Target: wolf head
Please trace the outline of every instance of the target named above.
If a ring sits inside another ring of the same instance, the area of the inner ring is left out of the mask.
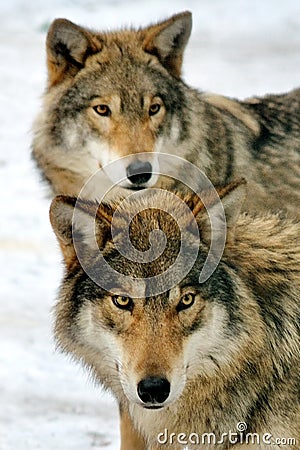
[[[60,169],[68,169],[74,172],[73,183],[76,184],[76,174],[81,177],[81,185],[100,168],[113,161],[121,160],[107,176],[115,183],[117,179],[122,188],[140,188],[152,186],[156,182],[159,169],[155,154],[161,150],[168,153],[168,148],[173,150],[184,131],[184,103],[179,81],[184,50],[191,31],[191,13],[184,12],[158,24],[143,29],[104,33],[92,32],[64,19],[56,19],[50,28],[47,39],[48,85],[43,114],[36,121],[36,136],[33,146],[33,155],[41,166],[57,164]],[[55,192],[73,195],[78,194],[80,189],[76,186],[72,192],[61,185]],[[55,188],[56,183],[49,174],[49,178]],[[131,155],[123,160],[119,158]]]
[[[148,297],[147,292],[154,277],[174,264],[181,246],[181,231],[176,220],[163,210],[168,197],[165,191],[153,194],[157,207],[145,208],[143,197],[147,191],[143,191],[136,199],[128,199],[116,222],[113,241],[111,227],[116,206],[99,205],[59,195],[53,202],[50,211],[51,222],[63,252],[67,269],[56,312],[56,337],[61,348],[77,357],[94,370],[97,378],[114,392],[119,399],[123,397],[132,403],[149,409],[164,407],[178,399],[185,388],[199,376],[205,380],[215,376],[225,376],[228,370],[235,372],[244,358],[251,358],[256,340],[260,339],[260,319],[258,309],[250,293],[230,266],[222,261],[208,280],[204,284],[199,283],[199,275],[210,245],[209,221],[202,202],[195,195],[184,199],[196,219],[201,241],[191,226],[191,217],[174,205],[174,212],[188,230],[188,248],[192,251],[197,248],[196,261],[189,273],[169,289]],[[117,251],[117,243],[126,241],[129,237],[134,248],[143,253],[149,250],[149,236],[153,230],[161,230],[166,237],[166,244],[162,253],[151,262],[136,262]],[[227,220],[228,240],[232,240],[244,193],[243,185],[230,185],[220,192]],[[111,291],[103,289],[101,274],[97,285],[86,273],[97,273],[100,253],[116,273],[109,279]],[[137,293],[130,282],[120,287],[120,278],[125,274],[134,280],[139,277],[143,282],[141,290]],[[130,222],[128,236],[124,228],[125,219],[137,205],[140,209]],[[81,218],[72,231],[72,220],[75,204]],[[78,253],[84,256],[86,272],[78,262]],[[96,239],[99,248],[97,255],[91,242]],[[77,249],[73,248],[75,235],[77,236]],[[183,264],[178,270],[184,272]]]

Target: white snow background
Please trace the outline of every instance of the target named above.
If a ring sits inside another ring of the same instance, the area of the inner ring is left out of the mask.
[[[61,257],[48,220],[49,199],[30,158],[31,124],[38,110],[46,79],[45,42],[47,28],[55,17],[64,17],[86,26],[106,30],[125,25],[141,26],[186,9],[193,11],[194,25],[184,64],[184,78],[190,84],[198,88],[241,98],[252,95],[270,92],[284,92],[300,85],[300,0],[167,0],[140,1],[136,0],[53,0],[46,2],[39,0],[0,0],[0,211],[1,217],[0,254],[1,272],[0,297],[0,450],[79,450],[100,449],[115,450],[119,448],[119,428],[117,407],[113,399],[91,383],[85,372],[64,356],[55,351],[52,333],[53,318],[51,313],[62,272]]]

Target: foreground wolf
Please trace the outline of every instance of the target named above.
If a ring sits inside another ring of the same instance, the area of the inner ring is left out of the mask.
[[[163,185],[174,189],[173,182],[156,179],[160,169],[155,156],[159,152],[177,155],[191,162],[203,170],[215,185],[223,185],[238,177],[247,176],[250,193],[246,205],[247,209],[276,208],[285,208],[293,212],[298,210],[300,195],[300,89],[281,95],[272,95],[240,101],[191,89],[180,79],[183,54],[191,29],[191,13],[184,12],[162,22],[139,30],[127,29],[115,32],[99,33],[80,27],[65,19],[55,19],[49,31],[47,41],[48,83],[41,112],[36,120],[32,154],[45,179],[49,182],[55,194],[77,195],[86,181],[100,168],[124,156],[131,156],[120,161],[114,174],[124,188],[140,188]],[[90,186],[89,199],[99,198],[99,183]]]
[[[77,241],[76,253],[71,232],[75,198],[60,195],[53,201],[50,212],[51,221],[64,255],[66,270],[56,308],[55,334],[59,347],[92,369],[97,380],[114,394],[120,406],[121,420],[122,450],[138,450],[162,448],[178,449],[184,447],[183,432],[192,448],[211,448],[201,436],[205,433],[213,433],[219,444],[212,448],[226,449],[233,447],[237,449],[268,449],[272,440],[272,448],[281,448],[277,439],[286,439],[284,449],[300,448],[299,366],[300,360],[300,264],[300,223],[280,219],[276,214],[257,217],[239,214],[245,186],[233,183],[220,191],[227,221],[227,242],[221,262],[210,278],[204,284],[199,284],[199,275],[210,244],[210,236],[207,213],[198,197],[190,196],[184,199],[196,218],[200,241],[190,226],[191,217],[180,212],[174,203],[173,212],[187,225],[189,251],[197,250],[197,259],[192,269],[180,282],[167,291],[151,297],[147,296],[153,277],[163,272],[174,263],[181,245],[181,234],[176,221],[162,210],[168,201],[167,191],[153,192],[156,208],[145,209],[142,192],[138,199],[129,199],[116,220],[114,242],[111,236],[111,224],[114,208],[101,204],[99,208],[92,202],[78,201],[76,209],[80,218],[74,231]],[[165,250],[157,260],[147,263],[133,263],[116,250],[117,243],[127,241],[124,223],[137,206],[140,212],[130,221],[129,234],[132,245],[142,253],[149,248],[149,236],[152,230],[162,230],[167,238]],[[96,215],[95,235],[102,255],[116,272],[110,280],[111,292],[103,289],[91,280],[78,261],[77,254],[83,254],[89,273],[97,273],[100,255],[92,247],[93,238],[87,231],[87,224]],[[144,280],[144,287],[137,296],[130,283],[120,286],[121,274]],[[234,439],[227,436],[230,430],[239,434]],[[113,290],[121,288],[123,295],[116,295]],[[249,434],[256,445],[249,446]],[[239,423],[247,424],[243,432]],[[199,436],[198,446],[195,433]]]

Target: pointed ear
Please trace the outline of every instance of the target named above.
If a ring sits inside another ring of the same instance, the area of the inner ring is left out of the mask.
[[[173,16],[169,19],[156,25],[150,27],[146,29],[146,35],[143,47],[146,52],[156,55],[164,67],[173,75],[178,78],[180,77],[184,50],[190,36],[192,25],[192,16],[190,12],[187,11]]]
[[[63,80],[66,76],[74,76],[83,66],[88,56],[101,50],[101,44],[90,32],[66,19],[55,19],[50,28],[47,37],[46,48],[47,46],[47,59],[49,83],[51,85],[58,83]]]
[[[61,248],[64,259],[68,268],[71,266],[77,258],[76,252],[84,253],[89,252],[89,249],[95,249],[95,240],[99,249],[103,248],[110,236],[110,216],[111,212],[109,208],[104,205],[99,206],[95,203],[91,202],[78,200],[74,197],[59,195],[52,202],[50,208],[50,221]],[[74,236],[76,236],[76,251],[74,245]],[[76,208],[76,213],[74,216],[75,206]]]
[[[246,179],[241,179],[231,183],[222,188],[216,190],[219,196],[225,215],[220,208],[220,203],[215,201],[215,196],[210,197],[210,193],[204,193],[203,198],[205,204],[209,206],[209,218],[202,201],[194,202],[192,211],[196,218],[200,226],[201,239],[205,242],[210,242],[212,233],[212,225],[216,241],[224,237],[220,235],[226,230],[226,243],[233,243],[235,236],[235,227],[243,205],[246,195]],[[224,224],[224,216],[226,220],[226,224]]]

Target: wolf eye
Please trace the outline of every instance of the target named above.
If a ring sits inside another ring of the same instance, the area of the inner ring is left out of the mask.
[[[194,304],[195,298],[195,294],[191,293],[187,293],[181,297],[180,301],[177,306],[177,311],[180,311],[186,309],[190,307]]]
[[[93,107],[94,110],[98,115],[107,117],[111,115],[111,111],[108,105],[102,104],[101,104]]]
[[[154,103],[150,106],[149,111],[149,116],[152,116],[156,114],[160,111],[161,105],[158,103]]]
[[[131,298],[130,297],[122,296],[118,296],[116,295],[112,297],[112,300],[115,306],[121,309],[132,310],[133,306],[133,302]]]

